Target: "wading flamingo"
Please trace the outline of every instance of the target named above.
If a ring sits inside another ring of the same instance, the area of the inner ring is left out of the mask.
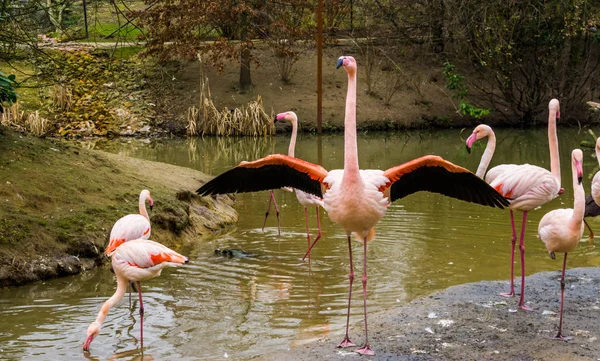
[[[304,208],[305,223],[306,227],[308,247],[307,255],[310,262],[310,251],[311,241],[308,222],[308,206],[314,206],[316,210],[318,233],[314,240],[315,244],[321,237],[321,229],[319,213],[319,207],[323,207],[323,200],[315,195],[296,189],[294,189],[298,201]],[[295,157],[295,147],[297,136],[298,127],[297,116],[293,111],[276,114],[275,122],[284,120],[289,121],[292,125],[292,134],[288,151],[288,156]]]
[[[564,302],[565,272],[568,252],[573,251],[582,238],[584,227],[583,223],[585,203],[585,195],[582,183],[583,173],[582,167],[583,157],[583,153],[579,148],[572,151],[571,163],[574,194],[574,209],[557,209],[547,213],[543,217],[540,221],[538,229],[538,236],[544,243],[552,259],[556,259],[555,252],[559,252],[564,253],[564,258],[561,279],[561,296],[559,328],[558,333],[554,338],[566,340],[571,338],[562,336],[563,306]]]
[[[278,154],[273,155],[251,162],[244,162],[210,181],[196,191],[201,195],[259,191],[289,186],[322,198],[329,218],[343,228],[347,236],[350,264],[348,306],[346,332],[344,339],[337,347],[355,346],[348,336],[350,305],[354,275],[352,258],[351,235],[355,234],[363,244],[364,251],[362,284],[365,327],[365,344],[354,351],[361,354],[374,355],[368,340],[367,315],[367,296],[366,292],[367,280],[367,243],[373,240],[375,235],[375,226],[384,215],[389,203],[418,191],[430,191],[463,200],[489,206],[502,208],[508,204],[507,200],[482,180],[466,169],[432,155],[422,157],[386,170],[360,170],[358,164],[356,122],[356,75],[357,67],[355,59],[350,56],[341,56],[337,62],[337,68],[342,67],[346,70],[348,77],[348,86],[345,113],[344,152],[344,169],[328,171],[319,165],[313,164],[300,159]]]
[[[125,242],[136,239],[149,239],[151,231],[151,226],[148,213],[145,206],[146,199],[148,201],[151,211],[154,203],[149,190],[145,189],[141,191],[139,198],[139,214],[129,214],[117,220],[112,229],[110,235],[109,243],[105,250],[105,255],[110,255],[118,247]]]
[[[140,282],[159,276],[163,268],[170,266],[176,266],[188,262],[188,258],[154,241],[142,239],[136,239],[124,243],[115,250],[112,255],[112,264],[117,280],[117,288],[115,294],[106,301],[101,308],[95,321],[88,327],[86,340],[83,345],[83,350],[89,351],[90,345],[93,340],[99,333],[103,323],[110,309],[122,300],[126,290],[128,281],[136,282],[139,299],[140,331],[140,349],[143,349],[143,321],[144,309]]]
[[[586,203],[584,217],[595,217],[600,215],[600,170],[594,176],[592,180],[591,189],[591,194],[586,197],[585,202]],[[595,152],[597,160],[600,166],[600,136],[596,142],[595,148]],[[590,245],[593,245],[594,234],[588,222],[584,219],[584,224],[588,229],[590,234],[589,239]]]
[[[514,287],[514,255],[517,236],[514,217],[514,211],[522,211],[523,213],[519,244],[521,264],[521,291],[519,303],[519,307],[525,310],[533,310],[525,302],[524,290],[525,284],[525,253],[524,238],[526,221],[528,212],[552,200],[562,193],[561,186],[558,141],[556,129],[556,119],[560,117],[559,101],[553,98],[549,103],[548,135],[550,154],[551,171],[537,166],[526,164],[521,165],[509,164],[499,165],[489,170],[486,175],[486,170],[494,153],[495,145],[495,134],[489,126],[483,124],[476,127],[466,141],[467,150],[478,140],[488,136],[488,142],[476,174],[488,183],[510,201],[509,207],[512,230],[512,241],[510,271],[510,291],[501,295],[507,297],[515,296]]]

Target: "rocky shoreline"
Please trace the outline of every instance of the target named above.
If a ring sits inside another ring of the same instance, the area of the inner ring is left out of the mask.
[[[565,307],[563,334],[574,338],[569,341],[558,341],[553,339],[557,331],[560,294],[560,271],[538,273],[527,277],[527,300],[534,310],[529,312],[517,309],[518,298],[503,298],[497,294],[507,290],[508,281],[485,281],[454,286],[392,310],[380,312],[369,316],[369,342],[376,352],[374,357],[364,357],[352,352],[352,348],[344,350],[334,348],[344,335],[338,334],[311,344],[299,346],[286,351],[258,357],[258,360],[405,360],[423,361],[460,360],[499,360],[600,361],[600,267],[568,269],[566,275]],[[350,332],[351,339],[359,346],[364,340],[363,322],[353,326]]]

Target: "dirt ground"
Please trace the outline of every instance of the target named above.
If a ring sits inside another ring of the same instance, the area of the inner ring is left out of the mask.
[[[326,339],[319,342],[297,347],[285,352],[261,356],[259,360],[408,360],[420,361],[441,360],[459,360],[592,361],[600,360],[600,268],[567,269],[563,334],[574,338],[569,341],[560,341],[552,339],[557,334],[560,293],[560,271],[539,273],[526,278],[526,302],[535,308],[530,312],[517,309],[518,298],[505,299],[497,294],[508,290],[507,281],[479,282],[455,286],[389,311],[369,315],[369,333],[370,343],[377,355],[369,357],[352,353],[352,347],[344,350],[334,348],[343,339]],[[364,323],[351,326],[350,337],[359,347],[364,341]]]
[[[352,54],[358,61],[358,100],[357,119],[359,128],[380,129],[433,126],[444,127],[451,125],[471,124],[478,121],[455,113],[457,104],[450,91],[444,88],[446,83],[442,74],[443,60],[419,55],[406,55],[404,63],[399,63],[399,72],[392,72],[386,64],[384,55],[374,57],[376,64],[372,72],[373,84],[371,94],[367,93],[365,55],[360,52],[358,47],[345,40],[338,45],[328,46],[323,51],[323,130],[337,130],[343,125],[346,93],[347,76],[343,69],[336,69],[336,62],[339,56]],[[277,59],[265,45],[258,44],[253,54],[260,66],[253,63],[252,74],[253,89],[241,94],[235,87],[239,77],[239,66],[237,62],[227,63],[223,73],[218,73],[215,67],[205,65],[213,100],[219,108],[225,107],[234,108],[261,97],[265,111],[274,114],[290,110],[298,114],[300,125],[305,132],[316,128],[317,106],[317,57],[315,49],[309,49],[302,53],[295,65],[291,82],[285,84],[279,79]],[[187,63],[171,78],[173,90],[165,108],[181,119],[187,114],[187,107],[199,104],[199,95],[201,67],[199,61]],[[397,81],[397,90],[388,105],[385,104],[386,91]]]

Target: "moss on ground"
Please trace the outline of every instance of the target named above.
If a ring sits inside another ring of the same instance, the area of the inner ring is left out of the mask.
[[[204,174],[190,169],[79,148],[62,140],[34,138],[4,131],[0,138],[0,285],[18,284],[42,278],[61,275],[61,269],[68,275],[103,262],[102,254],[112,226],[117,219],[127,214],[137,213],[137,202],[140,190],[150,189],[156,206],[151,213],[152,239],[171,247],[195,240],[200,236],[220,229],[237,221],[237,215],[232,206],[233,200],[227,196],[200,198],[192,192],[208,178]],[[75,259],[69,267],[59,264],[61,259]]]

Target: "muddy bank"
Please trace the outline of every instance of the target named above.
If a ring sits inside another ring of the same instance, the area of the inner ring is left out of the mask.
[[[357,360],[361,359],[386,360],[558,360],[600,360],[600,268],[567,269],[563,329],[563,335],[574,337],[571,341],[558,341],[551,338],[557,334],[560,290],[560,271],[540,273],[527,277],[526,300],[535,309],[530,312],[517,310],[518,297],[506,299],[497,295],[508,290],[508,281],[479,282],[455,286],[389,311],[371,314],[369,318],[370,343],[376,352],[376,356],[366,357],[350,352],[353,348],[343,350],[334,348],[343,339],[343,334],[332,335],[330,339],[294,348],[286,352],[281,352],[256,358],[262,360]],[[364,341],[363,322],[351,328],[350,338],[360,346]]]
[[[74,274],[94,267],[106,261],[102,254],[114,221],[127,214],[137,213],[139,192],[145,188],[151,191],[156,206],[150,213],[152,228],[151,239],[176,249],[182,244],[199,241],[200,237],[216,232],[237,222],[237,214],[233,207],[233,200],[230,196],[198,197],[193,192],[210,177],[195,170],[160,163],[140,160],[108,153],[84,149],[61,140],[51,139],[45,140],[4,131],[0,136],[0,262],[0,287]]]

